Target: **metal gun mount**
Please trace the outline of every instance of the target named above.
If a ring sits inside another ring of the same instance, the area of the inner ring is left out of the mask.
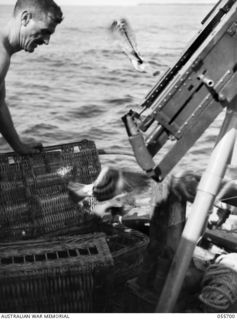
[[[235,0],[220,0],[202,22],[203,26],[193,41],[175,65],[167,71],[147,96],[141,105],[142,109],[140,113],[130,110],[123,118],[132,147],[138,164],[156,181],[160,181],[166,176],[213,121],[225,106],[230,109],[237,95],[237,4]],[[173,146],[160,162],[156,165],[153,158],[166,142],[171,139],[175,142]],[[146,139],[142,136],[146,133]]]
[[[237,134],[237,0],[220,0],[204,20],[202,29],[192,43],[179,60],[164,76],[148,95],[142,104],[143,109],[139,114],[131,110],[123,119],[138,163],[152,178],[159,182],[166,176],[222,110],[226,107],[226,115],[206,169],[197,188],[197,193],[192,207],[192,211],[187,220],[160,297],[155,312],[170,312],[174,310],[186,273],[191,261],[193,252],[208,217],[208,213],[214,202],[224,176],[228,162],[232,155]],[[153,159],[154,155],[161,149],[168,139],[174,139],[174,145],[165,155],[157,166]],[[147,139],[143,138],[143,132],[147,134]]]

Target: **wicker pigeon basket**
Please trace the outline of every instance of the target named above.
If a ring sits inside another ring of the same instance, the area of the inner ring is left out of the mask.
[[[0,312],[13,312],[17,313],[30,312],[65,313],[74,312],[85,312],[100,311],[103,305],[99,303],[105,303],[107,291],[105,290],[106,276],[113,265],[113,260],[104,234],[98,233],[96,234],[70,237],[47,240],[37,240],[12,243],[0,247]]]
[[[117,227],[104,224],[95,224],[90,233],[78,236],[76,230],[71,231],[67,236],[2,244],[0,248],[0,312],[54,312],[66,313],[77,312],[114,312],[114,299],[119,298],[119,289],[125,285],[126,281],[139,273],[144,251],[148,243],[148,238],[141,233],[121,226]]]
[[[94,142],[86,140],[69,144],[45,148],[44,151],[31,157],[22,157],[13,153],[4,154],[0,155],[0,241],[31,239],[50,232],[56,230],[64,229],[68,227],[85,223],[91,218],[89,214],[93,205],[93,198],[91,202],[91,207],[86,210],[80,207],[71,200],[68,194],[67,185],[69,180],[75,180],[82,183],[91,183],[95,180],[99,173],[101,168],[97,151]]]
[[[93,197],[87,206],[79,206],[72,202],[67,191],[68,181],[78,181],[82,183],[90,183],[95,180],[101,169],[98,155],[94,142],[85,140],[76,143],[47,148],[41,153],[32,157],[20,157],[13,153],[0,155],[0,312],[89,312],[113,312],[112,300],[116,299],[119,288],[124,286],[127,280],[138,275],[143,259],[143,253],[148,243],[148,238],[142,233],[120,226],[115,227],[99,222],[91,213],[94,203]]]

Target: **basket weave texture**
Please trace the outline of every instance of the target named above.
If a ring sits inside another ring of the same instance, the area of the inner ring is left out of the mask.
[[[91,218],[88,213],[93,205],[93,199],[91,203],[91,207],[86,210],[80,207],[70,199],[67,189],[68,181],[76,181],[82,183],[89,184],[93,182],[99,174],[101,167],[97,151],[94,142],[86,140],[74,143],[45,148],[44,151],[31,157],[27,156],[22,157],[14,153],[4,154],[0,155],[0,241],[18,240],[35,238],[41,235],[69,227],[75,225],[81,225]]]
[[[67,236],[3,244],[0,248],[0,312],[68,312],[113,312],[118,290],[130,278],[137,275],[142,262],[143,253],[148,243],[148,238],[139,232],[121,226],[115,227],[106,224],[96,223],[90,233],[78,235],[76,229],[69,232]]]
[[[0,312],[86,312],[99,311],[101,298],[107,292],[102,290],[101,279],[105,279],[105,275],[113,265],[113,261],[104,233],[93,234],[39,241],[39,240],[19,242],[5,245],[0,247]],[[96,297],[100,297],[99,301],[95,302]]]
[[[99,158],[94,142],[85,140],[75,143],[46,148],[42,153],[29,157],[21,157],[13,153],[0,155],[0,312],[13,312],[17,313],[30,312],[61,312],[114,312],[113,305],[118,296],[118,288],[123,287],[127,280],[138,275],[143,259],[143,253],[148,243],[148,238],[142,233],[120,226],[115,227],[102,223],[92,213],[94,202],[93,197],[88,205],[80,206],[72,202],[67,190],[68,181],[73,181],[88,184],[95,180],[101,169]]]
[[[113,285],[123,285],[127,280],[132,278],[136,276],[140,273],[143,260],[143,254],[149,242],[149,237],[139,231],[128,228],[122,225],[113,226],[109,224],[100,222],[100,220],[94,220],[90,223],[82,227],[76,227],[68,228],[63,235],[74,236],[81,234],[91,233],[95,234],[98,232],[102,232],[106,234],[106,240],[113,258],[114,262],[114,267],[110,274],[110,278]]]

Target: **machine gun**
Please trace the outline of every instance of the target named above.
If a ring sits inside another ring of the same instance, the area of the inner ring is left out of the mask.
[[[146,97],[141,105],[142,109],[140,113],[131,110],[123,118],[132,147],[138,164],[157,181],[161,181],[166,176],[213,121],[219,113],[233,101],[237,94],[237,5],[235,0],[221,0],[213,9],[203,21],[203,27],[194,40],[175,65],[169,69]],[[153,158],[169,139],[175,142],[171,149],[160,162],[156,165]],[[145,132],[147,136],[146,140],[142,137]]]
[[[156,312],[171,312],[174,308],[185,277],[186,272],[191,261],[193,252],[207,219],[209,210],[213,204],[226,170],[227,165],[232,155],[237,132],[237,0],[220,0],[204,20],[202,29],[191,44],[178,61],[160,80],[146,97],[141,106],[141,112],[135,112],[131,109],[123,118],[124,122],[137,162],[152,178],[158,182],[162,181],[165,177],[213,121],[222,110],[226,108],[226,115],[210,159],[209,164],[199,183],[195,200],[192,207],[192,211],[185,225],[181,239],[172,263],[161,295],[157,305]],[[170,139],[174,141],[174,144],[157,165],[153,158]]]

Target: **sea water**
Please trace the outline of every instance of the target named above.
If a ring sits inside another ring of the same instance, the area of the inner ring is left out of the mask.
[[[154,70],[163,73],[175,63],[192,39],[201,28],[201,21],[211,9],[211,5],[136,5],[138,6],[108,7],[86,7],[74,6],[62,7],[64,14],[64,20],[57,28],[48,46],[42,46],[36,49],[34,53],[19,52],[13,56],[11,66],[6,79],[7,100],[15,125],[20,136],[25,142],[34,140],[41,141],[45,146],[66,143],[83,139],[90,139],[94,140],[98,148],[109,148],[127,152],[131,151],[126,132],[122,122],[121,117],[129,110],[132,105],[141,103],[144,98],[156,83],[158,78],[150,74],[140,73],[135,70],[128,59],[113,42],[108,31],[110,25],[115,19],[125,18],[129,21],[135,34],[139,50],[144,60],[148,61]],[[203,170],[207,164],[209,156],[223,118],[222,113],[176,167],[177,170],[186,169]],[[101,157],[102,163],[129,168],[139,168],[133,158],[113,155]],[[6,24],[11,14],[12,6],[0,6],[0,28]],[[4,139],[0,136],[0,151],[5,152],[10,150]],[[165,153],[165,149],[158,155],[158,159]]]

